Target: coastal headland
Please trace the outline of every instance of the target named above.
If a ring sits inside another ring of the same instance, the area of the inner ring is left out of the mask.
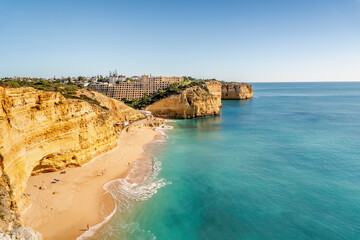
[[[154,103],[147,107],[146,110],[151,111],[154,116],[165,118],[178,119],[185,119],[201,117],[206,117],[211,116],[220,115],[221,103],[221,83],[216,81],[207,82],[203,85],[186,88],[185,90],[178,94],[165,98]]]
[[[222,83],[218,81],[207,81],[200,85],[187,88],[178,94],[175,94],[160,100],[146,107],[146,110],[151,111],[154,116],[173,119],[189,119],[201,117],[206,117],[220,115],[220,110],[222,106],[221,100],[243,100],[253,98],[253,90],[251,84],[241,83]]]

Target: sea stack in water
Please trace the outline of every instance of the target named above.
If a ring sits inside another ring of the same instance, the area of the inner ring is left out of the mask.
[[[189,119],[193,118],[220,115],[221,101],[221,83],[216,81],[204,83],[204,86],[197,86],[188,88],[179,94],[171,96],[154,103],[146,108],[147,111],[151,111],[154,116],[158,117],[174,119]]]
[[[242,100],[249,99],[253,97],[253,89],[251,85],[246,83],[223,83],[221,89],[221,99],[226,100]]]

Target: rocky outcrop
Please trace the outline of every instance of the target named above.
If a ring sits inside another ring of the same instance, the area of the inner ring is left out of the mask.
[[[1,166],[0,173],[1,174],[0,181],[0,229],[4,229],[4,230],[8,231],[14,228],[21,226],[21,222],[20,218],[18,214],[17,204],[14,198],[12,186],[10,184],[10,180],[6,173],[4,172],[3,167],[4,166]],[[1,154],[0,156],[0,163],[2,163]]]
[[[221,94],[222,96],[221,88],[222,84],[220,82],[216,81],[205,82],[205,89],[207,89],[208,90],[210,94],[214,96],[217,103],[220,107],[222,106],[221,101]]]
[[[76,92],[78,96],[85,95],[92,99],[93,99],[99,102],[101,106],[102,106],[110,110],[110,111],[118,121],[122,122],[127,121],[136,121],[136,120],[144,118],[144,115],[140,114],[138,111],[133,108],[129,107],[124,103],[118,100],[108,97],[107,96],[95,91],[90,91],[83,89]]]
[[[0,229],[0,239],[3,240],[40,240],[42,239],[41,234],[29,227],[20,227],[15,229],[10,231],[11,232],[3,233]]]
[[[137,129],[146,127],[155,129],[153,128],[161,127],[165,122],[165,120],[160,118],[156,118],[154,119],[146,119],[138,121],[124,128],[124,131],[129,132],[133,131]]]
[[[145,117],[135,110],[117,101],[113,101],[105,96],[95,96],[100,100],[94,104],[78,99],[66,99],[60,93],[39,91],[32,88],[8,88],[0,87],[0,172],[1,176],[0,183],[0,193],[2,217],[0,215],[0,225],[5,232],[22,224],[17,215],[18,209],[23,209],[29,201],[23,193],[29,176],[40,173],[59,170],[66,167],[81,166],[96,156],[115,147],[117,138],[116,123],[125,120],[134,120]],[[101,107],[102,104],[109,107]]]
[[[253,89],[251,85],[250,84],[242,83],[223,83],[221,89],[221,98],[224,100],[240,100],[249,99],[253,97]]]
[[[154,103],[146,108],[147,111],[151,111],[154,116],[163,118],[174,119],[188,119],[192,118],[212,116],[220,114],[221,102],[221,83],[213,81],[215,82],[209,82],[204,84],[204,86],[197,86],[188,88],[179,94],[171,96]]]

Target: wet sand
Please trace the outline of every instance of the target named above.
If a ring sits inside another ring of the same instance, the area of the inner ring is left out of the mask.
[[[122,133],[118,140],[118,147],[113,150],[98,157],[82,167],[65,169],[66,173],[62,174],[58,172],[47,173],[36,176],[30,177],[25,193],[30,195],[32,204],[22,215],[25,226],[29,226],[40,232],[45,240],[68,240],[75,239],[86,231],[88,225],[91,227],[103,221],[105,217],[111,214],[115,206],[111,195],[105,192],[103,188],[104,184],[112,180],[119,178],[124,178],[127,174],[133,162],[141,157],[144,146],[154,140],[161,138],[162,134],[149,128],[137,128],[128,133]],[[55,179],[60,180],[55,184],[50,183]],[[38,188],[43,185],[44,191]]]

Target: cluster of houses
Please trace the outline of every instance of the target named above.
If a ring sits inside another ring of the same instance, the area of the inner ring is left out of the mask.
[[[123,75],[113,75],[111,76],[107,76],[105,77],[101,76],[85,77],[81,76],[77,77],[65,77],[57,78],[55,77],[46,79],[44,78],[23,77],[19,77],[15,76],[11,78],[3,78],[6,79],[11,79],[17,81],[26,81],[30,82],[40,80],[46,80],[52,82],[57,82],[65,84],[71,82],[85,87],[91,84],[95,84],[99,83],[104,84],[115,84],[119,82],[136,81],[140,81],[141,77],[137,76],[127,77]]]
[[[101,76],[85,77],[81,76],[77,77],[57,78],[56,77],[48,79],[35,78],[27,77],[14,77],[13,80],[27,81],[32,82],[32,81],[47,80],[51,82],[55,82],[64,84],[71,83],[77,84],[79,86],[84,87],[88,87],[93,90],[101,92],[110,97],[117,99],[138,99],[143,97],[145,93],[148,94],[156,92],[159,88],[164,89],[175,83],[182,82],[185,80],[184,77],[177,77],[175,76],[171,77],[142,75],[141,77],[137,76],[127,77],[123,75],[112,74],[110,72],[109,76],[105,77]]]

